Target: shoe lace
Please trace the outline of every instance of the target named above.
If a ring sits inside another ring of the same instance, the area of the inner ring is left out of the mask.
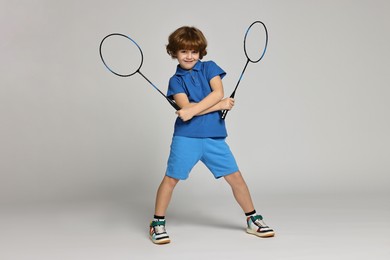
[[[252,216],[252,220],[253,222],[256,226],[264,228],[264,227],[268,227],[263,220],[262,216],[258,215],[253,217]]]
[[[164,225],[158,225],[153,228],[155,228],[155,232],[158,234],[166,233],[166,230]]]

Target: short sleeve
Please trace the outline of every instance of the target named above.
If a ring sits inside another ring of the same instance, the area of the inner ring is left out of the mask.
[[[205,67],[205,75],[207,80],[209,81],[216,76],[220,76],[222,80],[222,78],[226,75],[226,72],[221,68],[213,61],[208,61],[204,63]]]
[[[171,98],[173,97],[173,95],[180,93],[186,93],[186,91],[183,85],[181,78],[177,77],[178,76],[174,76],[170,78],[168,88],[167,96]]]

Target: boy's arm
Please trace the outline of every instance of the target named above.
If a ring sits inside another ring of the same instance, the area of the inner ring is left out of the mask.
[[[234,99],[229,97],[227,98],[225,98],[220,101],[215,105],[195,115],[196,116],[202,115],[213,112],[218,111],[225,110],[229,110],[229,111],[233,108],[234,104]],[[180,93],[178,97],[175,97],[175,101],[176,100],[183,98],[184,100],[186,99],[188,100],[187,96],[185,94],[181,93]],[[190,107],[195,105],[198,103],[193,103],[187,102],[185,106],[186,107]],[[180,102],[183,103],[185,102]],[[182,98],[181,96],[182,94]]]
[[[195,116],[202,115],[213,112],[218,111],[225,110],[229,110],[229,111],[233,108],[234,104],[234,99],[229,97],[227,98],[225,98],[220,101],[215,105],[211,107],[210,108],[205,110]]]
[[[198,103],[190,103],[186,94],[181,93],[174,95],[175,102],[179,105],[182,109],[176,112],[183,121],[187,121],[193,118],[194,116],[208,113],[214,111],[219,110],[219,103],[222,99],[224,94],[222,82],[220,76],[216,76],[210,80],[210,84],[212,91],[211,93]]]

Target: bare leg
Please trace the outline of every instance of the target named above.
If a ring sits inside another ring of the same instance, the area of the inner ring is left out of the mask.
[[[179,181],[179,180],[166,176],[165,175],[158,189],[156,198],[155,209],[155,215],[161,216],[165,216],[166,212],[166,208],[167,209],[172,196],[173,191],[176,185]]]
[[[254,208],[250,193],[246,183],[241,174],[238,170],[237,172],[231,174],[224,177],[231,187],[235,198],[238,203],[245,213],[249,212],[253,212]]]

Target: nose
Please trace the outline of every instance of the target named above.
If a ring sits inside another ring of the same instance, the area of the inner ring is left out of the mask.
[[[193,56],[192,51],[187,51],[186,54],[186,58],[188,59],[192,59],[192,54]]]

